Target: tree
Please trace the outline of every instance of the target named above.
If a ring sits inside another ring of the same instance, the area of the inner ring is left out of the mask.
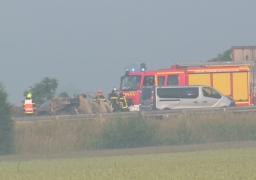
[[[232,61],[232,56],[231,58],[232,50],[233,49],[229,49],[225,51],[221,54],[218,54],[217,57],[212,59],[208,60],[208,62],[212,62],[225,61]]]
[[[69,98],[69,95],[65,92],[61,92],[58,96],[58,97],[62,97]]]
[[[9,102],[7,100],[8,96],[2,83],[0,83],[0,154],[10,154],[13,152],[14,146],[14,123],[12,119],[11,118],[11,106]]]
[[[37,83],[33,86],[31,86],[29,90],[25,90],[23,93],[23,94],[25,98],[28,92],[32,93],[33,97],[33,101],[36,103],[41,104],[45,102],[46,100],[50,100],[53,98],[54,98],[56,90],[58,86],[58,80],[55,78],[52,79],[48,77],[46,77],[43,79],[38,83]]]

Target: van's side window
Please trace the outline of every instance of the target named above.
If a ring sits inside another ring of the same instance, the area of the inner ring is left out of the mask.
[[[157,96],[160,98],[177,98],[181,97],[179,95],[179,88],[157,88]]]
[[[180,98],[197,98],[199,95],[199,91],[198,87],[191,87],[189,88],[180,88]]]
[[[169,75],[167,81],[167,85],[179,85],[179,80],[178,75]]]
[[[163,86],[164,85],[165,77],[166,76],[158,76],[158,84],[159,86]]]
[[[222,96],[215,90],[209,87],[204,87],[202,88],[203,94],[206,98],[207,97],[218,99],[220,99]]]

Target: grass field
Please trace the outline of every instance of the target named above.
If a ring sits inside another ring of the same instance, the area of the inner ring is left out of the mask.
[[[243,141],[256,140],[256,113],[249,113],[237,114],[227,113],[225,114],[216,114],[184,115],[167,119],[159,120],[144,119],[140,116],[132,116],[128,118],[123,118],[109,119],[103,122],[97,119],[91,121],[85,120],[76,120],[72,121],[68,120],[43,121],[21,122],[16,122],[15,127],[15,154],[42,153],[55,153],[77,151],[82,151],[94,149],[110,149],[138,147],[161,146],[193,144],[206,143]]]
[[[256,173],[255,169],[256,163],[256,148],[242,148],[238,149],[233,149],[211,150],[205,151],[183,152],[151,154],[129,155],[116,156],[90,157],[50,159],[42,159],[5,161],[1,158],[0,165],[0,179],[9,180],[17,180],[21,179],[28,180],[38,180],[49,180],[47,179],[55,180],[59,179],[63,180],[98,179],[107,179],[105,180],[122,179],[146,180],[155,179],[221,179],[225,180],[244,179],[256,179]],[[128,154],[129,150],[125,153]]]

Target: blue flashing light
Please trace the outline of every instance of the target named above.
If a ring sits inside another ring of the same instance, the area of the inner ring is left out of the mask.
[[[144,72],[145,70],[145,68],[141,68],[141,71]]]
[[[130,70],[133,72],[135,72],[135,69],[133,68]]]

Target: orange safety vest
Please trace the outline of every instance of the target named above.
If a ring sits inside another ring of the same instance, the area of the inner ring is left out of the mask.
[[[34,112],[34,106],[32,100],[33,99],[26,99],[24,103],[24,113],[27,114],[33,114]]]

